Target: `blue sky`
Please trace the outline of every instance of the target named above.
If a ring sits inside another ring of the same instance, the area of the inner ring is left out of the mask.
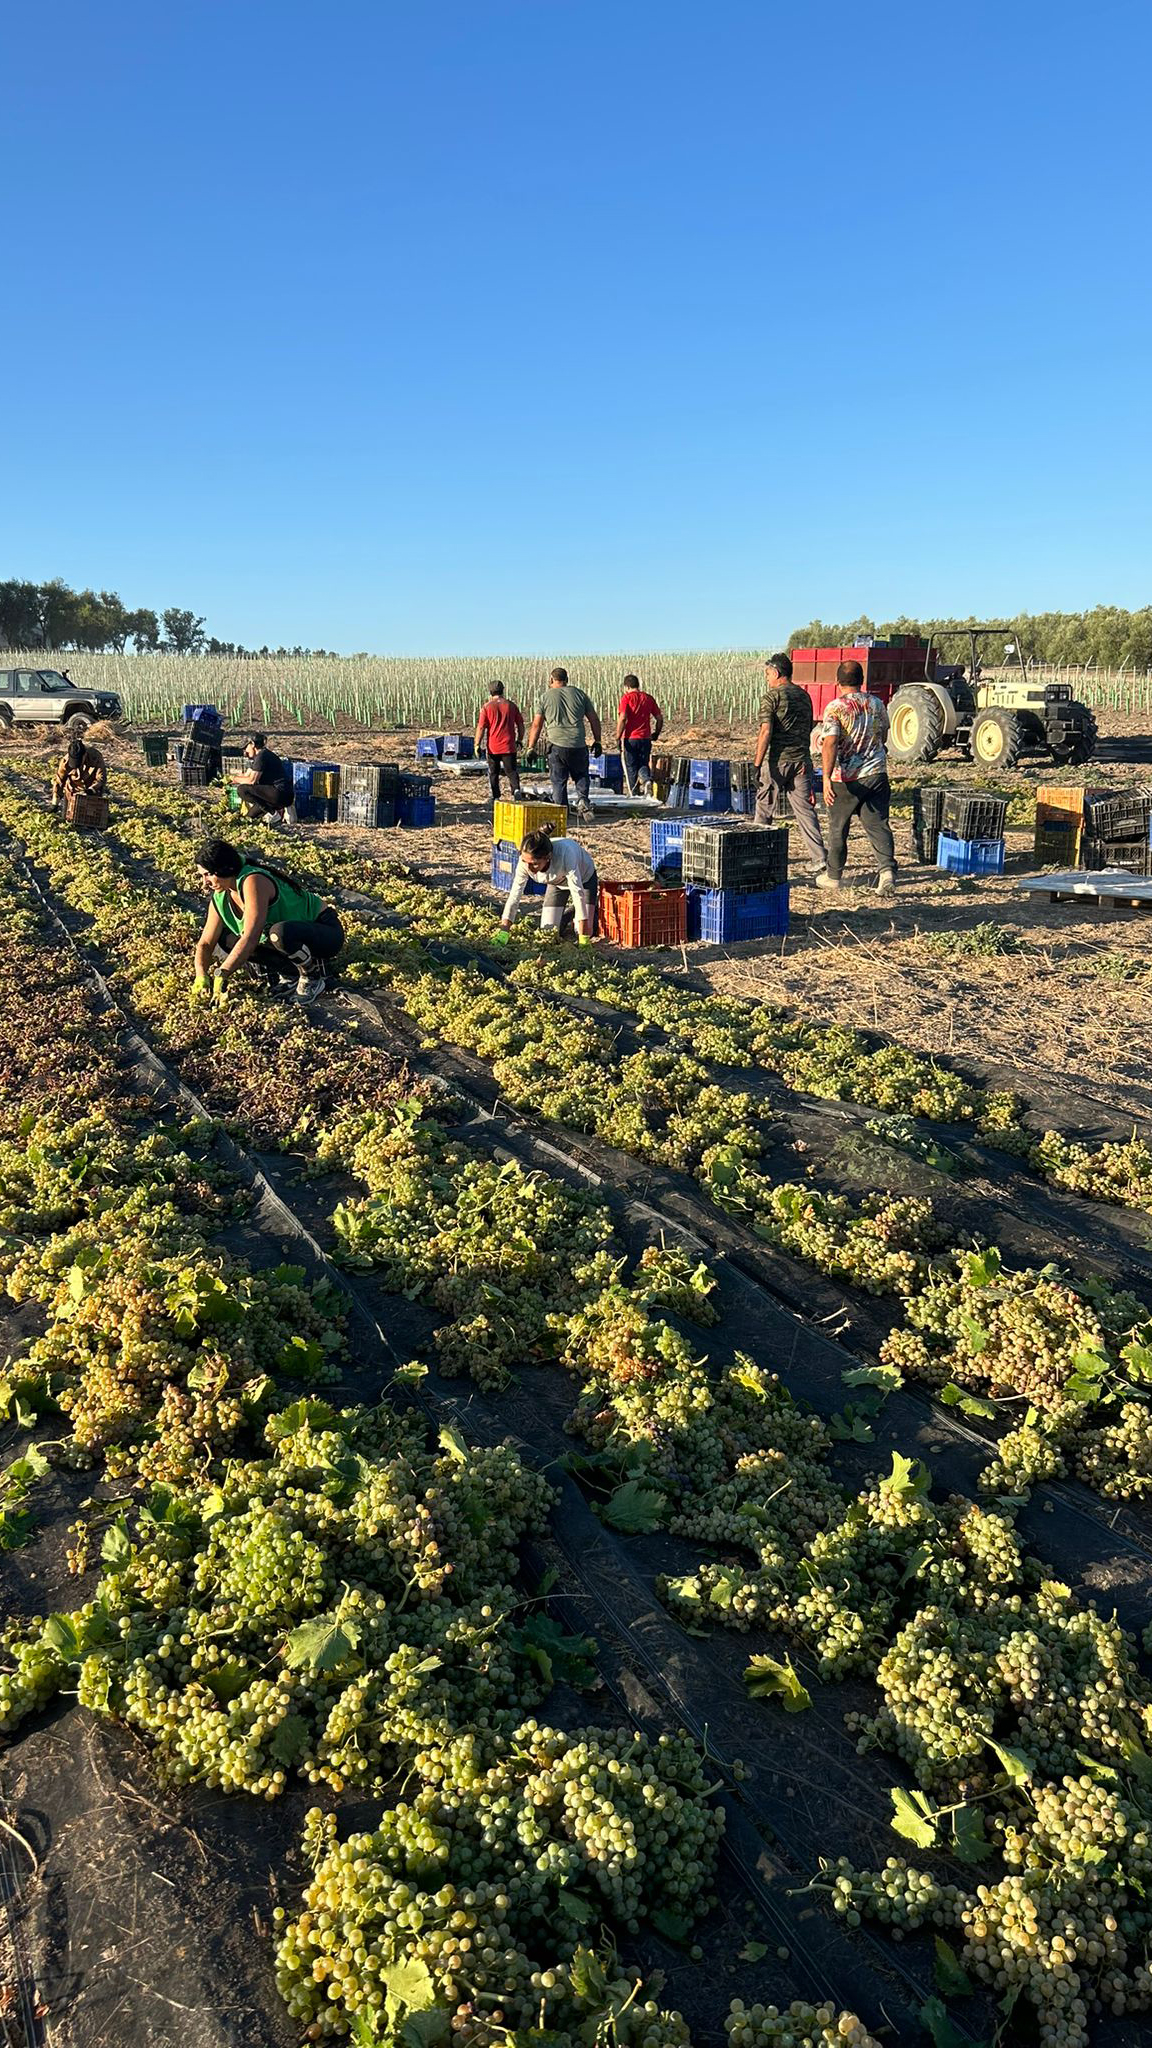
[[[118,588],[127,603],[194,605],[221,638],[397,652],[761,646],[815,615],[992,613],[1150,601],[1147,84],[1152,18],[1145,4],[744,4],[744,0],[381,0],[277,1],[44,0],[6,14],[4,424],[0,572]]]

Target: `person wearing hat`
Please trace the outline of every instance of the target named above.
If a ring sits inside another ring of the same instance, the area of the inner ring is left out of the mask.
[[[253,734],[245,746],[244,757],[248,765],[247,771],[236,775],[235,785],[243,807],[249,816],[266,816],[284,812],[291,807],[292,795],[284,762],[267,744],[267,735],[258,732]]]

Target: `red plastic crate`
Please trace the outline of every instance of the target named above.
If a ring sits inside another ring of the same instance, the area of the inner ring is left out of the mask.
[[[599,897],[600,928],[607,939],[624,947],[656,947],[682,944],[686,937],[686,901],[684,888],[660,888],[648,881],[624,883],[601,882]]]

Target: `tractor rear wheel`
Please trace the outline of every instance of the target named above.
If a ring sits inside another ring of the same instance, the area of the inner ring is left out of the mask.
[[[902,764],[914,764],[931,761],[939,751],[944,737],[944,711],[936,695],[922,686],[908,685],[897,691],[889,706],[889,733],[887,745],[891,759]]]
[[[1019,720],[1011,711],[996,707],[990,707],[978,711],[972,725],[969,737],[969,756],[978,767],[990,770],[1010,769],[1016,766],[1021,749],[1022,737]]]

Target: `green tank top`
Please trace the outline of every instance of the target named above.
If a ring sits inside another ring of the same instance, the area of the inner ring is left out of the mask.
[[[237,878],[236,887],[240,891],[248,875],[259,875],[271,881],[276,892],[269,907],[267,921],[277,923],[290,921],[313,922],[319,917],[324,906],[321,897],[302,886],[288,882],[256,865],[244,865]],[[229,891],[213,892],[213,903],[226,928],[238,936],[243,928],[242,914],[235,908]]]

